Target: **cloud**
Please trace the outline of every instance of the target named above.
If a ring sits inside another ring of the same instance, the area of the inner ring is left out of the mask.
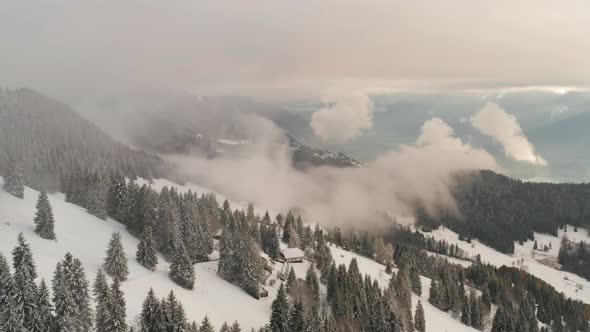
[[[445,122],[439,118],[433,118],[424,123],[421,129],[421,133],[417,140],[416,144],[419,146],[435,146],[447,150],[454,150],[468,152],[472,149],[469,145],[464,144],[459,138],[454,137],[454,130]]]
[[[470,118],[472,126],[483,134],[492,138],[493,140],[502,145],[506,156],[517,161],[527,162],[536,165],[546,165],[547,163],[536,151],[523,132],[515,116],[509,114],[498,105],[494,103],[488,103],[476,114]]]
[[[289,149],[275,144],[265,144],[262,140],[247,153],[215,159],[181,156],[170,157],[179,168],[179,172],[195,182],[204,185],[237,201],[252,201],[257,206],[274,211],[296,210],[304,216],[307,222],[320,222],[325,225],[353,226],[366,229],[375,227],[385,220],[384,215],[412,217],[417,203],[431,213],[436,213],[443,208],[454,208],[455,204],[451,191],[454,184],[454,174],[485,169],[499,169],[493,156],[481,149],[475,149],[454,136],[453,130],[441,119],[432,119],[424,124],[421,134],[415,144],[406,145],[383,154],[363,167],[339,168],[324,166],[301,171],[293,168]],[[260,133],[261,137],[272,136]]]
[[[275,97],[277,90],[290,89],[318,92],[335,81],[364,79],[436,82],[466,82],[463,87],[502,87],[520,85],[588,85],[590,49],[583,46],[590,31],[587,14],[590,10],[589,1],[577,0],[566,3],[544,0],[522,0],[517,3],[507,0],[492,1],[453,0],[444,2],[388,0],[315,0],[281,1],[271,0],[241,1],[221,0],[177,1],[173,7],[166,1],[95,1],[59,0],[39,2],[16,0],[2,0],[2,55],[0,84],[35,88],[57,97],[94,93],[104,89],[118,91],[139,86],[176,89],[205,94],[256,94]]]
[[[316,136],[326,142],[343,142],[357,138],[361,134],[363,130],[371,128],[373,123],[373,103],[367,95],[360,92],[348,94],[327,96],[323,98],[323,102],[331,105],[313,113],[310,124]]]

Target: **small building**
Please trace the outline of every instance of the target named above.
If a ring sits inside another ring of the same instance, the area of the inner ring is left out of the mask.
[[[282,255],[286,262],[290,263],[297,262],[303,262],[304,254],[304,253],[301,249],[297,248],[287,248],[282,251]]]

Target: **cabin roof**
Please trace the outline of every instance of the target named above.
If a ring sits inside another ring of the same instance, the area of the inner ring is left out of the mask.
[[[304,254],[304,253],[301,249],[297,248],[287,248],[282,251],[282,253],[285,258],[285,259],[298,258],[303,258]]]

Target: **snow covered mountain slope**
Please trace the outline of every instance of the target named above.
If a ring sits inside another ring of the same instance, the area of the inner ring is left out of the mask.
[[[491,264],[499,267],[503,265],[508,266],[520,267],[529,273],[545,281],[553,286],[557,291],[562,292],[569,298],[580,300],[586,303],[590,303],[590,281],[583,278],[572,273],[561,271],[537,261],[544,257],[532,256],[533,241],[529,241],[523,245],[515,244],[515,255],[507,255],[499,252],[475,240],[470,244],[464,241],[460,241],[458,235],[447,228],[441,226],[440,228],[424,234],[427,236],[433,236],[437,239],[441,239],[445,240],[450,244],[455,244],[470,255],[474,257],[479,254],[481,257],[482,262]],[[559,249],[560,238],[555,237],[545,234],[536,234],[535,235],[539,246],[550,243],[552,248],[549,253],[556,256]],[[576,240],[587,238],[586,234],[589,234],[583,228],[576,233],[572,231],[573,227],[567,233],[568,237],[571,236]],[[564,232],[560,230],[560,237]]]
[[[48,281],[52,279],[55,266],[68,251],[83,262],[88,279],[92,281],[104,258],[106,247],[113,231],[120,231],[124,248],[129,260],[129,279],[122,284],[126,299],[128,320],[132,321],[140,312],[142,302],[149,288],[153,288],[159,297],[165,296],[172,289],[183,304],[190,320],[201,320],[206,314],[218,328],[225,321],[238,321],[245,330],[262,326],[269,321],[272,303],[281,282],[275,282],[273,286],[263,286],[269,293],[269,297],[256,300],[237,287],[216,276],[217,261],[195,264],[196,281],[194,290],[186,290],[173,283],[168,276],[169,265],[160,257],[157,269],[153,272],[142,267],[135,260],[135,253],[138,240],[126,232],[123,225],[112,219],[101,220],[89,214],[80,207],[65,202],[63,193],[50,194],[49,199],[54,211],[57,241],[44,240],[33,232],[33,220],[38,192],[25,187],[25,199],[18,199],[0,189],[0,252],[9,258],[16,243],[17,234],[22,232],[31,246],[40,277]],[[421,297],[425,311],[427,331],[433,332],[456,331],[476,331],[427,303],[430,279],[423,278],[424,293]],[[359,255],[332,246],[333,255],[337,263],[349,264],[352,259],[356,257],[362,274],[369,274],[385,287],[389,281],[389,275],[385,274],[383,265]],[[155,188],[166,185],[178,187],[179,191],[190,190],[201,192],[204,188],[195,185],[179,186],[167,180],[156,180],[153,184]],[[298,264],[292,264],[298,278],[304,278],[310,263],[305,261]],[[277,279],[277,273],[282,267],[282,263],[277,263],[269,280]],[[413,295],[413,307],[419,298]],[[325,297],[325,287],[322,286],[322,292]],[[0,177],[0,187],[4,183]]]
[[[135,260],[135,253],[138,240],[126,232],[123,225],[111,219],[101,220],[85,212],[82,208],[65,202],[63,194],[50,194],[49,198],[54,212],[57,241],[44,240],[34,233],[33,220],[38,192],[25,187],[25,199],[19,199],[0,189],[0,252],[9,259],[15,246],[18,233],[22,232],[31,246],[40,277],[49,282],[52,278],[56,264],[69,252],[82,261],[89,281],[93,280],[104,259],[106,247],[112,232],[120,231],[129,266],[129,279],[122,284],[127,304],[128,319],[133,320],[140,312],[142,302],[151,286],[159,297],[167,295],[170,290],[174,290],[178,298],[184,305],[189,319],[200,321],[206,314],[218,328],[225,321],[237,320],[243,328],[260,327],[268,322],[270,315],[270,306],[276,294],[276,287],[265,287],[269,292],[269,297],[257,300],[248,295],[244,291],[216,276],[217,261],[195,264],[196,280],[195,289],[191,291],[181,288],[171,281],[168,276],[169,265],[160,256],[158,268],[153,272],[142,267]],[[0,188],[4,182],[0,179]]]

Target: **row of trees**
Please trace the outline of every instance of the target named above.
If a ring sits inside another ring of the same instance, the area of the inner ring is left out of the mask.
[[[459,212],[443,210],[435,215],[427,214],[424,210],[418,209],[417,214],[418,222],[427,227],[438,227],[441,223],[466,238],[477,238],[482,242],[504,253],[514,253],[514,242],[523,242],[534,239],[534,232],[547,233],[556,236],[561,225],[590,226],[590,184],[558,184],[525,182],[487,171],[482,171],[477,174],[461,174],[457,176],[457,184],[453,192]]]

